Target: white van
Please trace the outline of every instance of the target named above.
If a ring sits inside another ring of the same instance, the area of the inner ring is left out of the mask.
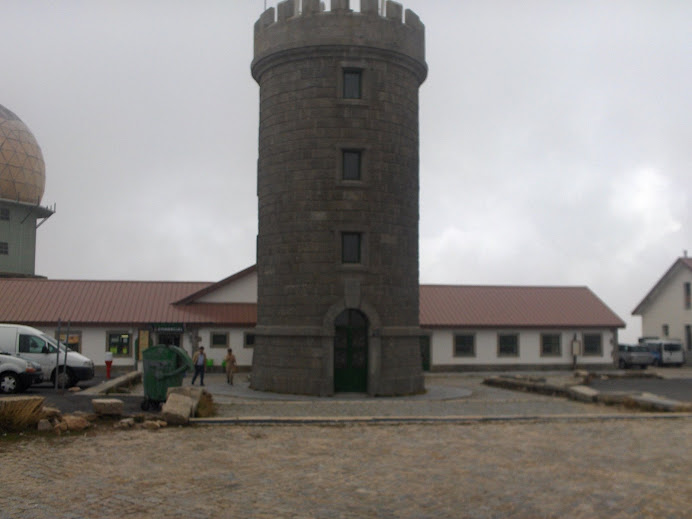
[[[641,341],[653,354],[655,358],[654,364],[659,365],[673,365],[682,366],[685,361],[684,349],[681,341],[676,339],[659,339],[647,338]]]
[[[76,352],[70,350],[63,344],[59,344],[55,339],[36,329],[25,325],[7,324],[0,324],[0,350],[28,361],[33,361],[41,366],[43,375],[43,382],[50,381],[54,383],[56,374],[58,373],[58,382],[61,386],[70,387],[83,380],[91,380],[94,376],[94,363],[86,357]],[[58,360],[58,347],[61,353]],[[55,365],[59,365],[57,371]],[[66,369],[62,369],[66,364]]]

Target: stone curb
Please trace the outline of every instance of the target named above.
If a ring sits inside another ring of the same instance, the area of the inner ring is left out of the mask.
[[[647,412],[684,413],[692,412],[692,403],[663,398],[649,393],[638,394],[634,393],[626,393],[612,394],[602,393],[576,380],[574,385],[558,386],[534,380],[504,376],[494,376],[486,379],[482,382],[487,385],[501,388],[526,391],[549,395],[562,396],[581,402],[594,403],[599,403],[607,405],[624,405],[631,408],[637,408]],[[583,378],[588,381],[592,375],[590,374]]]
[[[83,395],[97,395],[106,394],[123,386],[129,386],[141,382],[142,372],[134,371],[111,380],[102,383],[97,386],[86,389],[74,394]]]
[[[511,415],[489,416],[441,416],[437,417],[425,416],[396,417],[386,416],[361,417],[357,416],[343,417],[280,417],[190,418],[190,424],[199,425],[237,425],[241,426],[286,425],[318,425],[322,426],[367,425],[443,424],[454,424],[458,425],[484,423],[503,422],[568,422],[591,421],[626,420],[679,419],[692,419],[692,413],[683,412],[673,413],[654,413],[606,414],[571,414],[549,415]]]
[[[681,402],[679,401],[665,398],[649,393],[643,393],[641,394],[628,396],[625,400],[625,405],[630,406],[635,406],[643,410],[649,411],[670,412],[688,412],[692,411],[692,403]]]

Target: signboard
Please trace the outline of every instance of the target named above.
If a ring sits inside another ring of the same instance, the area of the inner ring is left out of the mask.
[[[184,333],[184,323],[153,323],[151,326],[153,331],[161,333]]]

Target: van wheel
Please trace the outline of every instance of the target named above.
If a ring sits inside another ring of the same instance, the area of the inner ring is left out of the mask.
[[[0,375],[0,393],[15,393],[19,392],[20,386],[18,378],[14,373],[10,372],[6,372],[1,374]]]
[[[58,375],[58,387],[60,388],[64,387],[69,388],[75,385],[76,380],[69,368],[65,372],[61,369]],[[53,384],[55,384],[55,370],[52,377]]]
[[[627,366],[626,365],[625,361],[622,359],[620,359],[618,364],[620,369],[626,369]]]

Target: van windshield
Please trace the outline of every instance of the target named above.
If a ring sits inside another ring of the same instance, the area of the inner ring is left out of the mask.
[[[664,344],[664,351],[674,352],[679,351],[681,351],[681,344],[673,343],[668,343]]]
[[[46,342],[51,353],[55,353],[58,346],[58,342],[50,336],[46,334],[41,334],[41,336]],[[59,344],[60,352],[63,353],[66,351],[66,347],[63,342]]]

